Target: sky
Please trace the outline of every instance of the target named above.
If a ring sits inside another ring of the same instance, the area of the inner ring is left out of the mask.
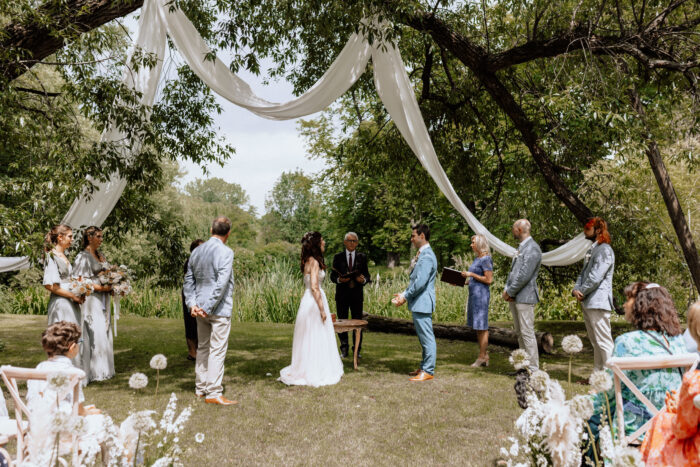
[[[218,115],[214,115],[215,123],[219,135],[235,148],[236,152],[222,167],[217,164],[208,165],[208,174],[204,175],[200,166],[189,161],[180,161],[181,168],[186,174],[181,180],[181,186],[198,178],[219,177],[228,182],[239,184],[248,194],[251,204],[261,216],[264,212],[265,197],[283,172],[301,169],[307,176],[325,168],[324,162],[319,160],[311,160],[306,157],[305,142],[296,129],[298,119],[286,121],[274,121],[261,118],[245,110],[214,94],[223,111]],[[284,80],[263,85],[263,76],[258,77],[242,69],[238,74],[246,81],[257,95],[271,102],[285,102],[294,98],[292,85]],[[138,28],[137,11],[123,19],[123,24],[129,29],[132,39],[136,37]],[[265,71],[272,63],[261,60],[261,70]],[[224,54],[219,54],[222,61],[228,65],[229,61]],[[306,119],[313,119],[317,114],[304,117]]]
[[[310,160],[306,157],[305,144],[303,139],[296,129],[298,120],[274,121],[261,118],[231,103],[217,95],[217,100],[224,110],[220,115],[215,116],[216,126],[220,128],[219,132],[236,150],[235,155],[225,163],[223,168],[216,164],[208,165],[209,175],[203,175],[200,167],[190,161],[181,161],[181,168],[188,173],[182,180],[183,184],[198,178],[219,177],[229,182],[240,184],[249,196],[251,205],[261,214],[265,212],[264,207],[265,197],[281,174],[285,171],[292,171],[298,168],[308,175],[324,169],[324,162],[319,160]],[[246,72],[242,72],[238,75],[248,82],[256,94],[272,102],[285,102],[293,98],[292,86],[286,81],[262,85],[262,77],[258,77]],[[310,119],[313,115],[304,118]]]

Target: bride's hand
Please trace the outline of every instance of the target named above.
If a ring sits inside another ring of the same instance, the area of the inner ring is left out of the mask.
[[[322,323],[323,321],[324,323],[327,317],[326,313],[322,309],[321,314]]]

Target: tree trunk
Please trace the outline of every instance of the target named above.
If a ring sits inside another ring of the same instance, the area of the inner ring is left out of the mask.
[[[679,242],[697,292],[700,292],[700,258],[686,219],[669,175],[657,145],[651,134],[648,132],[643,135],[647,145],[646,154],[663,198]],[[644,122],[646,116],[644,107],[635,88],[630,90],[631,105]]]
[[[9,23],[0,34],[0,49],[13,59],[9,61],[4,60],[0,61],[1,90],[8,83],[25,72],[41,60],[56,52],[68,42],[83,33],[103,25],[114,19],[123,17],[141,7],[144,0],[50,0],[39,6],[37,14],[51,16],[52,24],[50,29],[44,22],[32,23]],[[7,53],[12,50],[15,54]]]
[[[542,147],[534,125],[527,116],[524,111],[495,73],[489,70],[489,57],[486,51],[452,29],[433,14],[426,13],[419,16],[409,16],[405,21],[407,25],[419,31],[427,32],[437,44],[450,52],[474,73],[496,103],[511,120],[521,135],[523,141],[528,148],[542,175],[552,191],[564,204],[582,225],[593,216],[592,211],[571,191],[558,174],[555,165]]]
[[[390,268],[398,267],[400,264],[400,257],[399,253],[395,252],[387,252],[387,267]]]
[[[415,335],[415,329],[412,321],[378,316],[365,313],[362,318],[369,322],[368,329],[371,331]],[[433,324],[433,330],[436,338],[441,338],[474,342],[477,342],[477,331],[466,326],[458,325]],[[489,343],[515,349],[519,347],[517,335],[514,330],[505,328],[489,327]],[[536,332],[536,339],[538,344],[538,348],[541,353],[545,353],[552,354],[554,349],[554,340],[552,335],[547,332]]]

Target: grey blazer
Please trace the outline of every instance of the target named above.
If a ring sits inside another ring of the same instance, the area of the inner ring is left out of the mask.
[[[507,279],[505,290],[509,296],[515,298],[515,303],[530,304],[535,304],[539,302],[539,296],[536,281],[540,267],[542,254],[539,245],[529,236],[519,247],[517,255],[513,260],[510,272]]]
[[[230,317],[232,312],[234,284],[233,267],[234,252],[217,238],[211,237],[208,241],[196,248],[191,254],[184,280],[184,293],[188,308],[198,305],[209,315],[224,317]]]
[[[582,270],[577,279],[574,289],[580,291],[584,297],[582,304],[584,308],[591,309],[600,309],[609,311],[613,310],[613,301],[612,286],[615,258],[613,249],[609,244],[605,243],[600,244],[595,243],[592,248],[585,256]]]

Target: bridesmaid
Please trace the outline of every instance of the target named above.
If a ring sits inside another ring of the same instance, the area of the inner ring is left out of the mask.
[[[74,276],[78,276],[92,281],[94,285],[94,292],[87,297],[81,308],[84,317],[83,334],[84,342],[81,353],[84,370],[87,375],[87,382],[105,380],[114,376],[113,337],[111,328],[110,311],[112,286],[106,285],[101,285],[98,280],[98,275],[103,269],[105,258],[98,249],[103,242],[103,233],[99,227],[91,226],[84,230],[82,238],[82,251],[76,256],[73,269]]]
[[[49,325],[59,321],[67,321],[81,325],[81,318],[79,304],[83,304],[84,298],[76,295],[68,290],[72,277],[72,270],[71,265],[64,252],[70,247],[73,240],[72,230],[68,225],[61,224],[53,227],[45,237],[45,268],[43,282],[44,287],[51,292],[47,312]]]

